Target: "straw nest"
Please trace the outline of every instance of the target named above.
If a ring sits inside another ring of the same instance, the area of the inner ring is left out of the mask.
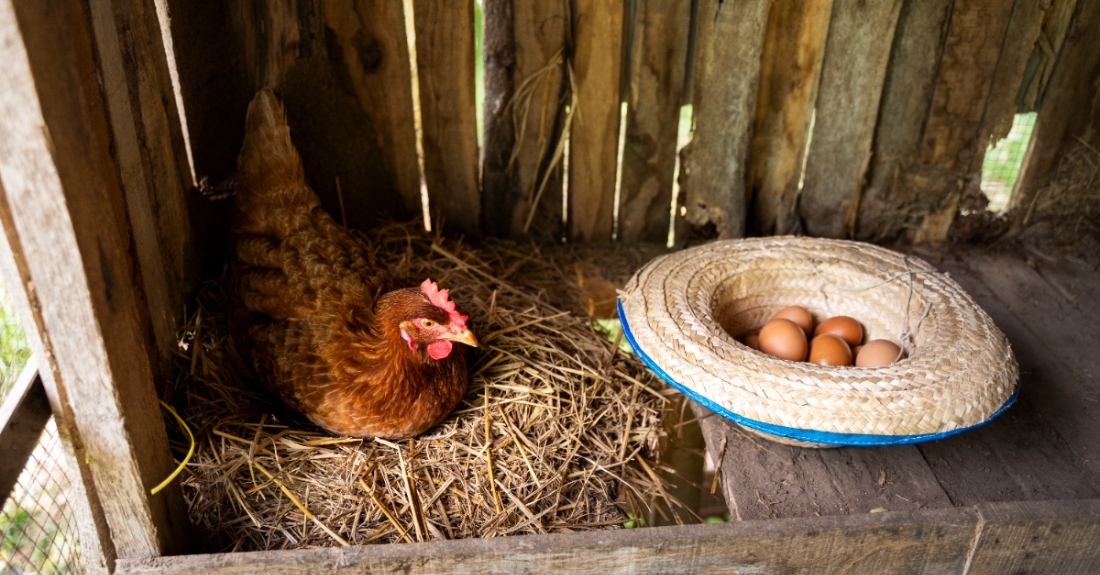
[[[644,357],[664,371],[672,384],[745,427],[794,444],[875,445],[925,441],[983,423],[1005,408],[1016,390],[1018,367],[1008,341],[987,314],[954,282],[921,260],[865,243],[787,236],[717,242],[665,256],[640,269],[621,295],[625,330]],[[759,329],[775,312],[789,305],[803,305],[817,320],[845,314],[861,320],[868,340],[883,338],[901,343],[909,358],[878,368],[832,367],[782,360],[752,349],[733,339]]]
[[[585,307],[580,288],[563,263],[547,257],[534,247],[499,241],[476,248],[431,238],[409,226],[393,225],[381,230],[366,241],[398,277],[432,278],[450,289],[483,344],[472,360],[470,389],[453,414],[422,437],[398,443],[331,436],[306,423],[284,417],[269,395],[254,387],[230,350],[223,309],[226,281],[211,282],[199,294],[197,308],[179,334],[178,379],[166,395],[195,433],[196,452],[181,478],[191,517],[217,549],[258,550],[575,531],[622,526],[627,512],[643,518],[653,502],[666,497],[655,459],[662,436],[661,408],[676,393],[651,375],[634,356],[622,352],[585,317],[569,309]],[[181,458],[190,444],[174,430],[173,448]]]

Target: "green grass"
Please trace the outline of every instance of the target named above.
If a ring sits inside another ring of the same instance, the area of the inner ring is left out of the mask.
[[[14,384],[31,353],[21,324],[5,291],[0,286],[0,402],[6,397],[9,390]]]
[[[981,189],[990,199],[989,209],[996,212],[1003,211],[1007,206],[1016,183],[1030,142],[1035,122],[1036,113],[1016,114],[1010,134],[989,148],[983,160],[982,171]]]

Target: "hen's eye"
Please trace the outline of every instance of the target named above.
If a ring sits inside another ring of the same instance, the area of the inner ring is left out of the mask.
[[[432,320],[428,319],[422,319],[421,322],[422,327],[426,329],[431,329],[435,327],[437,323]]]

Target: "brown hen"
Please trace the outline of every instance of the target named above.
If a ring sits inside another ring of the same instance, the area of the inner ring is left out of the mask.
[[[476,339],[466,326],[466,318],[430,278],[417,287],[394,289],[394,281],[366,247],[321,209],[319,199],[305,182],[301,161],[291,141],[282,105],[269,89],[258,93],[248,108],[245,140],[238,160],[241,180],[237,216],[232,227],[235,257],[233,266],[231,328],[236,349],[261,382],[283,402],[330,432],[355,436],[397,439],[418,435],[442,420],[456,405],[466,391],[468,375],[464,346],[453,346],[452,341],[476,347]]]

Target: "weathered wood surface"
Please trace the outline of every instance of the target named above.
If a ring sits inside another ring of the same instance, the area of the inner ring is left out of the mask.
[[[153,4],[136,0],[98,0],[89,3],[106,100],[110,115],[114,146],[127,202],[127,209],[135,238],[135,246],[161,361],[166,364],[176,344],[175,330],[182,318],[185,296],[197,285],[197,281],[186,195],[193,182],[157,14]]]
[[[913,511],[921,509],[951,507],[952,503],[916,447],[911,445],[876,448],[805,449],[774,443],[729,424],[722,418],[693,403],[692,407],[700,421],[712,458],[716,461],[724,441],[725,450],[720,471],[722,493],[733,517],[743,520],[869,513],[870,509],[883,508],[893,511]]]
[[[1053,0],[1044,14],[1041,33],[1029,59],[1018,95],[1020,111],[1034,111],[1049,82],[1056,62],[1069,29],[1078,0]]]
[[[477,137],[475,92],[474,15],[474,2],[438,2],[431,0],[419,0],[414,3],[418,83],[423,130],[424,176],[428,190],[432,227],[450,234],[479,235],[481,201],[478,174],[479,159]]]
[[[36,446],[52,414],[47,395],[38,374],[37,361],[32,357],[24,368],[14,385],[10,388],[0,407],[0,500],[6,501]]]
[[[984,155],[980,136],[986,103],[993,83],[1001,50],[1012,15],[1014,2],[1004,2],[1000,0],[962,0],[954,3],[939,69],[930,113],[924,128],[924,137],[918,170],[921,175],[918,192],[928,207],[917,228],[909,230],[908,238],[918,243],[936,243],[945,239],[964,194],[979,194],[980,175],[972,171]]]
[[[279,575],[295,573],[476,573],[480,574],[547,573],[607,574],[750,573],[760,574],[799,573],[914,573],[937,574],[962,572],[968,549],[974,538],[978,515],[970,508],[903,513],[741,522],[719,525],[700,525],[436,542],[431,543],[173,557],[125,561],[120,564],[119,574],[157,573],[190,574],[216,574],[249,571]],[[1037,520],[1046,518],[1039,510]]]
[[[749,177],[752,205],[750,227],[754,232],[765,235],[794,233],[802,227],[796,211],[808,135],[816,97],[830,20],[833,10],[833,0],[816,0],[809,2],[794,0],[777,0],[770,11],[760,74],[760,84],[753,131]]]
[[[141,557],[187,550],[189,523],[177,483],[154,497],[147,492],[174,468],[153,384],[155,349],[135,263],[124,194],[114,158],[107,110],[97,78],[94,41],[87,12],[79,1],[49,1],[5,1],[0,5],[0,86],[0,171],[7,202],[1,206],[9,245],[17,248],[28,275],[20,278],[38,305],[27,324],[34,326],[45,349],[37,350],[51,373],[64,411],[71,410],[72,437],[91,472],[116,550],[119,557]]]
[[[559,167],[546,176],[548,161],[561,138],[568,83],[563,81],[566,72],[561,60],[570,28],[569,3],[563,0],[487,0],[483,7],[484,30],[485,100],[484,109],[484,145],[482,155],[483,220],[486,233],[502,237],[528,236],[559,241],[562,237],[562,171]],[[517,98],[515,93],[529,82],[530,97]]]
[[[1031,149],[1025,160],[1016,193],[1011,200],[1009,208],[1019,208],[1013,222],[1016,227],[1023,227],[1027,211],[1037,193],[1049,182],[1065,154],[1082,139],[1095,148],[1100,149],[1100,99],[1096,81],[1100,76],[1100,50],[1095,49],[1100,41],[1100,3],[1078,1],[1068,32],[1049,81],[1039,104],[1038,115],[1032,137]]]
[[[919,155],[923,144],[923,131],[932,103],[939,63],[943,52],[943,44],[954,0],[930,0],[922,2],[904,2],[900,12],[880,108],[869,180],[861,201],[857,226],[857,237],[866,240],[894,239],[908,227],[920,225],[921,215],[936,210],[937,200],[926,206],[928,200],[922,197],[921,177],[917,172]]]
[[[746,519],[868,512],[873,507],[902,510],[1002,502],[1100,499],[1100,432],[1094,423],[1100,418],[1100,391],[1094,377],[1100,360],[1086,348],[1100,337],[1100,291],[1097,272],[1087,267],[1033,256],[1030,265],[1018,254],[956,249],[956,253],[920,251],[960,284],[1006,333],[1020,362],[1021,390],[1017,403],[999,418],[980,428],[942,440],[910,446],[816,450],[782,446],[736,429],[715,415],[700,420],[712,458],[726,443],[721,472],[723,493],[733,515]]]
[[[888,46],[892,46],[902,0],[867,2],[860,0],[834,0],[817,98],[815,127],[807,153],[803,187],[799,204],[799,213],[807,234],[821,237],[844,238],[853,234],[868,165],[889,56]]]
[[[726,238],[741,237],[745,234],[747,191],[746,187],[748,155],[768,13],[773,0],[751,0],[740,2],[726,2],[718,0],[700,0],[693,88],[694,135],[682,153],[681,181],[689,235]]]
[[[691,0],[640,0],[635,7],[630,62],[627,124],[624,142],[618,236],[620,241],[664,243],[668,236],[681,102],[683,101],[691,19]]]
[[[199,3],[168,0],[175,51],[198,177],[208,176],[215,182],[235,172],[247,105],[258,89],[269,85],[284,100],[294,141],[301,154],[309,184],[319,193],[324,208],[339,219],[336,177],[339,181],[350,226],[367,227],[385,218],[411,218],[421,213],[420,184],[411,89],[411,71],[402,2],[379,0],[341,0],[335,1],[287,0],[276,2]],[[225,261],[228,255],[216,253],[228,240],[216,234],[229,223],[223,220],[206,223],[219,229],[208,231],[210,247],[200,258]],[[230,210],[226,205],[201,206],[200,221]]]
[[[983,522],[978,526],[980,531],[966,575],[995,575],[1025,573],[1071,574],[1100,572],[1100,501],[1088,500],[1084,501],[1050,501],[1040,505],[1016,503],[978,505],[977,510]]]
[[[623,40],[624,10],[622,4],[593,0],[578,0],[574,5],[573,22],[574,51],[572,61],[576,106],[569,137],[569,226],[572,239],[580,241],[610,241],[613,231],[621,109],[622,44]]]
[[[991,83],[979,132],[978,149],[984,152],[976,156],[971,166],[972,171],[980,172],[985,149],[991,144],[1003,139],[1010,132],[1018,107],[1018,96],[1027,66],[1042,31],[1045,15],[1051,4],[1051,0],[1016,0],[1014,8],[1000,49],[1000,53]]]
[[[17,311],[29,345],[38,364],[39,373],[54,416],[63,455],[70,477],[68,500],[71,504],[79,537],[82,561],[85,572],[91,574],[107,573],[116,556],[103,510],[88,462],[84,455],[84,446],[78,441],[72,425],[73,415],[64,388],[57,385],[59,374],[56,362],[48,355],[49,349],[40,335],[44,324],[36,292],[26,286],[33,285],[24,253],[9,210],[4,208],[8,203],[6,191],[0,182],[0,238],[0,278],[13,308]]]

